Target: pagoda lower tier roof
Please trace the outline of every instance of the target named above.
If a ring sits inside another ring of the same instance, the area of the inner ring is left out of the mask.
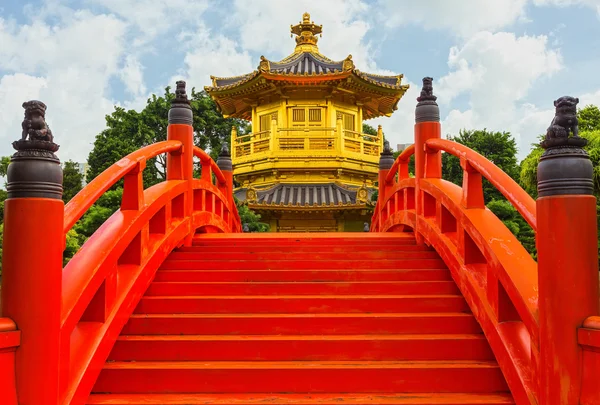
[[[346,205],[362,205],[363,203],[357,199],[357,193],[359,189],[352,189],[341,186],[335,183],[315,184],[307,184],[281,183],[273,186],[267,189],[260,190],[256,190],[256,198],[248,202],[255,206],[308,207],[338,207]],[[240,200],[246,200],[247,191],[246,187],[236,190],[235,196]],[[374,190],[368,189],[368,198]]]

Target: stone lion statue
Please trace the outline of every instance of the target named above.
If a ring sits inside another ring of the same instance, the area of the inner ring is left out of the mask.
[[[35,100],[23,102],[23,108],[25,108],[25,116],[22,125],[22,141],[28,140],[33,141],[42,141],[53,142],[53,136],[51,131],[45,121],[46,106],[43,102]]]

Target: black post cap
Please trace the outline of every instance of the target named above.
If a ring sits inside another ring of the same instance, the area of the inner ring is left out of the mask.
[[[423,86],[420,95],[417,99],[418,103],[415,110],[415,119],[416,123],[425,122],[440,122],[440,116],[438,104],[436,102],[437,98],[433,93],[433,78],[429,77],[425,77],[423,80]]]
[[[557,195],[593,195],[593,166],[587,152],[582,148],[587,144],[587,140],[579,136],[578,128],[577,105],[580,99],[568,96],[564,96],[554,101],[555,111],[555,116],[547,130],[545,138],[540,144],[545,150],[538,165],[537,176],[538,197],[543,197]]]
[[[390,146],[389,141],[385,140],[387,141],[384,141],[384,146],[383,150],[380,155],[379,168],[379,170],[385,170],[389,169],[393,166],[394,160],[393,156],[393,152]]]
[[[175,98],[171,99],[171,107],[168,113],[168,124],[182,124],[193,125],[193,115],[190,103],[187,97],[185,86],[186,86],[186,81],[177,81],[176,84]]]
[[[63,185],[63,176],[60,161],[54,153],[60,148],[54,141],[53,135],[45,120],[46,106],[42,101],[32,100],[22,104],[25,114],[22,124],[22,132],[20,140],[13,142],[13,147],[17,151],[11,158],[7,175],[7,186],[8,198],[39,198],[62,199]]]
[[[222,148],[217,160],[217,166],[223,171],[232,171],[232,162],[228,146],[225,142],[222,146]]]

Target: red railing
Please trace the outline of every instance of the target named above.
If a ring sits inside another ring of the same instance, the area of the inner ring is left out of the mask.
[[[174,248],[184,243],[197,230],[215,232],[239,232],[241,228],[240,220],[233,200],[232,187],[226,176],[205,152],[195,146],[190,152],[201,160],[202,172],[201,179],[193,179],[190,173],[185,173],[184,144],[177,140],[169,140],[145,147],[120,160],[97,177],[65,206],[64,235],[101,195],[120,180],[125,179],[121,207],[88,240],[69,262],[63,272],[62,312],[61,321],[61,403],[70,404],[83,403],[90,391],[120,331],[152,279],[157,268]],[[143,190],[142,173],[147,161],[162,153],[168,153],[171,161],[167,168],[169,180]],[[213,174],[216,181],[213,185]]]
[[[436,249],[447,265],[484,332],[504,373],[517,404],[537,404],[537,394],[539,342],[537,264],[514,236],[494,214],[485,207],[483,198],[482,177],[488,179],[511,203],[535,230],[536,226],[535,201],[508,176],[487,159],[464,146],[451,141],[433,138],[426,140],[421,146],[423,151],[422,168],[423,178],[409,178],[408,161],[415,152],[415,148],[408,148],[398,157],[385,177],[385,184],[380,186],[380,192],[384,197],[378,201],[372,224],[372,231],[378,232],[413,230]],[[437,155],[441,150],[460,158],[464,178],[462,188],[441,178],[441,167],[435,167],[441,160]]]

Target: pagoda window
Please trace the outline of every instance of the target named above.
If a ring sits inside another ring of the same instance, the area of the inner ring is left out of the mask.
[[[355,131],[355,115],[353,114],[346,113],[342,113],[343,127],[344,131],[345,130]]]
[[[292,127],[319,127],[323,126],[323,118],[325,115],[323,112],[323,108],[319,107],[295,107],[291,109],[291,121]]]
[[[260,132],[265,131],[269,131],[271,128],[272,114],[264,114],[259,117],[259,123],[260,129],[259,127]]]

